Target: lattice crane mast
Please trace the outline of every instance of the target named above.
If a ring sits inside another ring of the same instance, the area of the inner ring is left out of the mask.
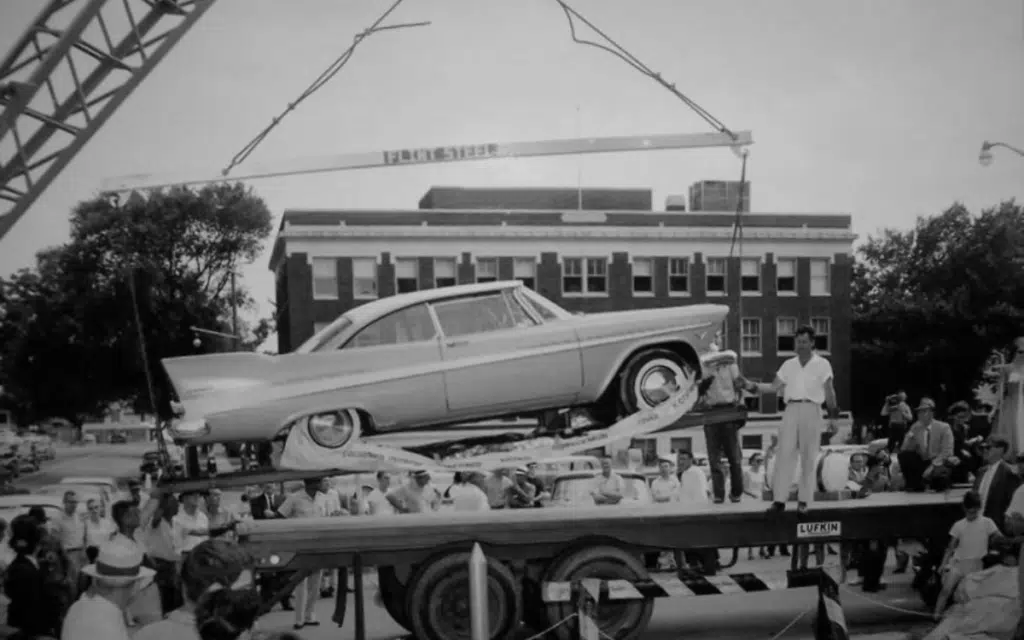
[[[0,63],[0,202],[0,240],[67,165],[216,0],[49,0]]]

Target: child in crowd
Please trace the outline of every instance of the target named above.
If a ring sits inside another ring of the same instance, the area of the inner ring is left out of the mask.
[[[935,620],[940,620],[950,597],[957,585],[966,575],[983,569],[984,561],[992,542],[1007,542],[992,519],[981,515],[982,500],[976,491],[968,491],[963,498],[963,506],[965,517],[955,523],[950,530],[951,539],[941,564],[943,575],[942,588],[935,606],[934,615]]]

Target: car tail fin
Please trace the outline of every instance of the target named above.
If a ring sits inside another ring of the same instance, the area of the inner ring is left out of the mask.
[[[278,369],[275,357],[252,352],[238,352],[163,359],[162,364],[178,397],[182,410],[191,418],[202,417],[194,414],[198,404],[203,404],[202,399],[215,394],[224,394],[271,384]]]

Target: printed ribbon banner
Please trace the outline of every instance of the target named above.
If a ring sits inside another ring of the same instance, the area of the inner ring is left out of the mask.
[[[671,394],[665,401],[655,407],[638,412],[619,421],[608,427],[589,431],[577,437],[541,437],[514,443],[515,450],[435,460],[396,447],[369,443],[355,437],[351,443],[339,449],[328,449],[315,443],[305,426],[295,427],[289,433],[277,468],[299,470],[338,469],[359,473],[382,471],[426,470],[437,472],[470,471],[487,471],[500,468],[516,467],[554,457],[577,455],[591,449],[605,447],[615,442],[642,436],[670,426],[694,408],[699,396],[698,384],[689,380],[684,388],[676,389],[674,384],[664,390]]]

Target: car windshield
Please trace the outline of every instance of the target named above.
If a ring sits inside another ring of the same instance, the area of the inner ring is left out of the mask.
[[[557,480],[552,493],[551,501],[572,505],[589,505],[594,503],[591,493],[595,483],[595,476],[587,477],[574,477]],[[650,502],[650,491],[646,481],[643,477],[629,476],[624,476],[625,488],[624,499],[645,502]]]
[[[329,325],[314,335],[296,349],[295,353],[309,353],[320,350],[329,343],[333,342],[339,335],[348,330],[352,323],[351,319],[344,314]]]
[[[571,318],[572,315],[554,303],[528,288],[524,287],[519,287],[516,294],[545,322]]]

